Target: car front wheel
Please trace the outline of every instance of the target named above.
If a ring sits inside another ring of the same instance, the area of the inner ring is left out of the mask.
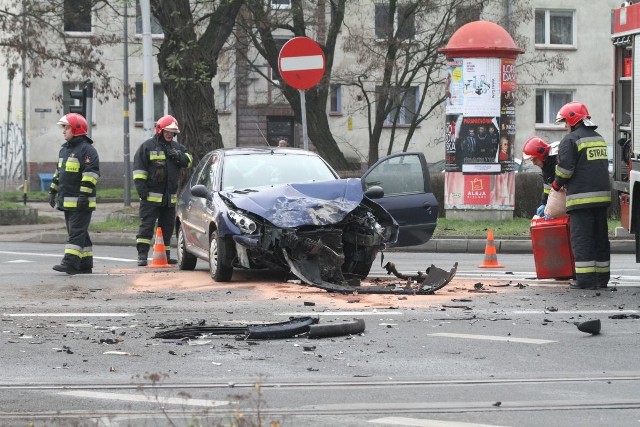
[[[186,247],[186,240],[182,225],[181,227],[180,225],[178,230],[177,249],[177,254],[178,268],[181,270],[194,270],[197,262],[197,257],[187,252]]]
[[[231,262],[231,251],[228,244],[223,239],[218,236],[218,231],[213,231],[210,236],[209,257],[210,274],[213,279],[218,282],[227,282],[231,281],[233,270]]]

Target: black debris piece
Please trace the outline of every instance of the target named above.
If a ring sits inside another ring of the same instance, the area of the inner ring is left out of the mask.
[[[591,334],[592,335],[598,335],[601,330],[601,323],[600,319],[594,319],[596,320],[591,320],[583,322],[576,322],[574,323],[577,327],[579,331]]]

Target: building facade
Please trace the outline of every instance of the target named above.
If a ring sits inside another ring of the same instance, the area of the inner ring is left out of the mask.
[[[537,135],[551,142],[562,138],[565,130],[553,123],[558,108],[568,101],[577,100],[587,105],[601,133],[609,143],[613,142],[612,112],[613,52],[610,36],[610,10],[621,5],[619,0],[591,2],[568,0],[560,5],[552,0],[531,0],[527,2],[531,20],[514,22],[508,19],[511,1],[496,0],[479,18],[507,26],[517,45],[526,52],[518,58],[517,128],[514,155],[519,158],[523,143],[530,135]],[[6,72],[0,73],[0,105],[4,108],[11,98],[13,108],[6,118],[2,117],[2,169],[7,172],[5,183],[12,190],[21,184],[21,163],[17,161],[26,146],[28,176],[33,189],[39,189],[39,173],[52,173],[59,146],[63,143],[62,134],[56,122],[74,102],[68,90],[82,87],[81,76],[69,77],[53,69],[43,78],[34,80],[28,89],[23,103],[19,77],[13,80],[11,97]],[[242,65],[242,57],[231,55],[220,62],[218,75],[212,83],[217,97],[218,117],[225,146],[276,145],[279,139],[286,138],[291,146],[302,147],[302,130],[285,98],[272,80],[275,72],[264,59],[254,55],[250,68]],[[97,31],[110,31],[120,36],[127,27],[127,58],[124,57],[124,43],[105,48],[105,61],[115,81],[122,83],[127,80],[136,93],[128,107],[130,121],[129,136],[130,153],[134,153],[144,139],[142,108],[144,94],[140,12],[130,9],[128,18],[119,17],[106,27],[95,24],[108,20],[95,18],[106,11],[92,11],[78,27],[66,32],[71,37],[83,37]],[[326,109],[333,136],[349,161],[364,166],[368,160],[368,117],[364,112],[361,92],[351,86],[332,82]],[[124,180],[125,136],[122,98],[105,100],[101,93],[96,93],[92,116],[92,136],[100,155],[103,178],[100,185],[121,186]],[[445,158],[445,138],[444,107],[436,109],[417,129],[407,145],[407,150],[424,152],[432,165]],[[351,29],[358,26],[375,40],[379,1],[353,2],[359,8],[346,11],[345,21]],[[411,112],[422,96],[420,83],[403,91],[398,124],[394,134],[395,141],[404,141]],[[346,30],[337,46],[333,75],[338,76],[359,65],[346,46]],[[539,52],[564,55],[565,72],[546,73],[546,63],[525,66]],[[155,58],[152,62],[154,81],[154,117],[171,112],[157,77],[158,67]],[[390,150],[391,126],[382,130],[379,155],[403,150],[403,144],[396,142]],[[315,36],[322,41],[331,10],[316,14]],[[162,39],[161,29],[152,23],[154,45]],[[26,144],[20,136],[23,110],[26,115]],[[436,98],[444,94],[444,84],[425,95]],[[291,35],[284,30],[274,35],[282,45]],[[278,0],[274,6],[287,8],[288,0]],[[369,83],[375,91],[373,78]]]

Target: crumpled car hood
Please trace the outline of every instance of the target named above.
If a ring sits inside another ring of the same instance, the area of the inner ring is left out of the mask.
[[[304,225],[316,225],[320,226],[338,223],[344,219],[347,214],[359,206],[364,196],[360,178],[349,178],[318,182],[289,184],[260,188],[256,191],[248,190],[229,192],[221,192],[222,196],[226,198],[239,208],[264,218],[277,227],[286,228],[298,227]]]

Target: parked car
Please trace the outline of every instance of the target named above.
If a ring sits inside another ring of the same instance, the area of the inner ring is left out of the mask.
[[[432,192],[426,160],[422,153],[398,153],[381,159],[360,178],[341,179],[326,161],[313,152],[292,148],[226,148],[209,152],[199,163],[179,197],[176,218],[178,267],[183,270],[194,270],[198,258],[209,262],[210,274],[215,281],[224,282],[231,280],[234,268],[263,269],[291,272],[308,284],[341,283],[347,278],[367,276],[379,251],[387,247],[423,244],[430,239],[436,226],[439,205]]]

